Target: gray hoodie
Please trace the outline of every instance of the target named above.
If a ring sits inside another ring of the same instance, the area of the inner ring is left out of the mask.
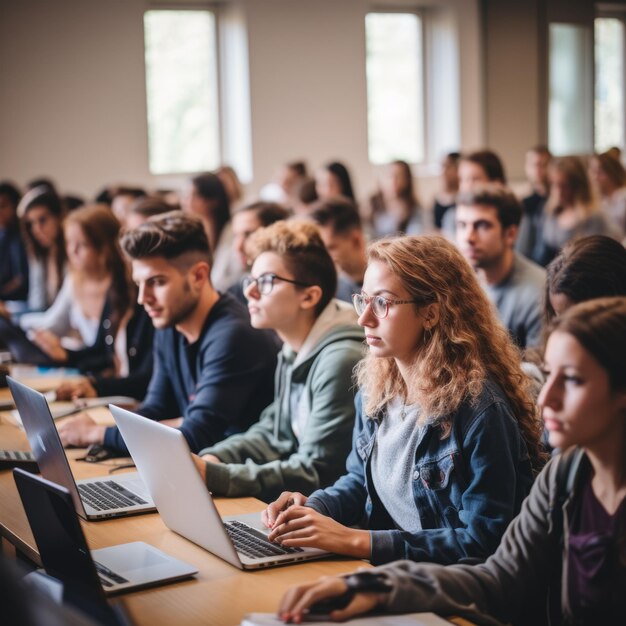
[[[262,413],[259,421],[242,434],[234,435],[211,447],[202,450],[199,454],[214,454],[223,464],[208,464],[206,481],[208,489],[216,495],[231,496],[254,496],[267,501],[274,499],[284,490],[300,491],[306,494],[333,483],[344,471],[345,460],[351,448],[351,437],[355,412],[352,373],[363,352],[363,330],[357,326],[355,313],[351,306],[334,299],[321,313],[298,353],[285,344],[280,354],[276,371],[274,400]]]

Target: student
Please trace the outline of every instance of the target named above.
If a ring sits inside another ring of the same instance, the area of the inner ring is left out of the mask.
[[[44,311],[50,307],[58,295],[64,280],[67,260],[62,222],[65,215],[65,208],[59,196],[43,185],[28,192],[22,199],[18,211],[22,224],[23,237],[28,255],[29,275],[28,309],[33,312]]]
[[[146,191],[142,188],[134,187],[120,186],[115,189],[111,201],[111,210],[120,223],[121,227],[121,232],[125,232],[129,227],[127,222],[132,205],[139,199],[147,197]]]
[[[626,297],[594,300],[574,306],[558,319],[548,342],[545,357],[548,379],[539,400],[550,434],[551,445],[568,450],[551,461],[537,479],[519,515],[508,528],[496,553],[484,564],[471,567],[461,565],[443,566],[402,561],[342,578],[328,579],[288,591],[278,611],[285,620],[301,621],[303,611],[314,602],[344,593],[348,589],[356,593],[346,610],[331,614],[337,621],[378,607],[393,612],[429,611],[462,616],[481,624],[509,623],[534,625],[551,624],[626,624],[626,401]]]
[[[249,426],[272,398],[272,374],[276,361],[276,346],[271,336],[251,328],[246,310],[232,296],[218,294],[210,280],[211,257],[202,220],[175,211],[148,221],[126,234],[122,241],[123,248],[132,261],[132,276],[138,287],[138,302],[144,306],[156,330],[154,344],[154,369],[146,397],[138,410],[142,415],[180,428],[191,450],[195,452]],[[117,428],[97,425],[88,415],[84,414],[60,424],[59,431],[64,443],[78,446],[100,443],[120,453],[128,452]]]
[[[416,194],[412,171],[408,163],[397,159],[388,165],[381,181],[379,191],[370,198],[370,218],[372,233],[375,238],[402,233],[414,235],[421,234],[425,231],[424,216]]]
[[[582,162],[578,157],[570,156],[555,159],[550,168],[550,196],[546,205],[543,225],[541,254],[539,260],[542,265],[547,265],[567,242],[578,237],[595,234],[617,236],[615,231],[599,208],[593,195],[589,178]]]
[[[437,229],[441,229],[443,218],[448,209],[453,208],[456,204],[456,198],[459,188],[458,166],[461,156],[459,152],[453,152],[446,155],[442,162],[441,179],[441,189],[436,193],[433,209],[434,224]]]
[[[343,163],[337,161],[328,163],[322,168],[317,171],[315,175],[315,186],[317,195],[319,199],[330,199],[338,196],[342,196],[356,202],[356,199],[350,175],[348,169]]]
[[[521,371],[518,354],[496,317],[473,272],[454,245],[440,237],[404,237],[372,243],[362,292],[353,299],[370,351],[358,369],[359,392],[352,450],[347,462],[347,473],[329,488],[306,497],[298,493],[286,492],[264,512],[264,521],[272,530],[269,538],[290,546],[312,546],[381,564],[398,558],[454,563],[462,559],[484,559],[494,552],[508,523],[515,516],[532,483],[532,468],[540,466],[540,425],[527,392],[529,382]]]
[[[601,210],[617,230],[622,239],[626,234],[626,171],[620,160],[610,152],[606,152],[592,156],[590,164],[590,173],[593,180],[601,197]]]
[[[336,298],[352,303],[352,294],[360,292],[367,264],[366,244],[360,216],[354,203],[346,199],[339,197],[325,201],[321,201],[313,207],[310,216],[317,225],[325,245],[339,272]]]
[[[0,301],[26,301],[28,293],[28,263],[20,232],[17,210],[20,198],[20,194],[16,187],[7,182],[0,182]]]
[[[357,325],[352,307],[333,299],[336,287],[336,274],[333,264],[314,226],[303,222],[288,223],[280,221],[251,235],[247,249],[254,261],[250,275],[244,281],[252,325],[256,328],[274,329],[284,342],[275,377],[274,401],[262,412],[260,421],[243,434],[235,435],[200,452],[206,462],[196,461],[210,491],[216,495],[235,496],[254,496],[267,500],[277,497],[283,489],[298,489],[307,493],[332,483],[341,473],[350,445],[350,438],[354,421],[354,393],[351,379],[353,368],[362,355],[363,333]]]
[[[164,200],[157,196],[141,197],[134,201],[130,206],[126,220],[126,226],[127,230],[132,230],[152,217],[166,213],[175,210],[173,206],[169,204]]]
[[[502,323],[506,326],[517,345],[523,348],[534,346],[539,343],[541,331],[541,309],[545,280],[545,269],[525,258],[514,250],[522,215],[522,208],[516,197],[502,185],[493,184],[474,187],[472,191],[461,193],[458,198],[456,212],[457,245],[467,260],[477,271],[480,280],[489,298],[495,305]]]

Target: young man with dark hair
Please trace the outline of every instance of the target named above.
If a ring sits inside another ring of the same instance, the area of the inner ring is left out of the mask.
[[[360,292],[367,263],[365,238],[362,227],[361,219],[356,206],[353,202],[340,198],[320,202],[313,207],[310,217],[317,225],[325,245],[339,272],[336,298],[352,303],[352,294]]]
[[[204,459],[193,457],[211,493],[227,496],[254,496],[269,501],[284,491],[297,488],[307,493],[333,482],[342,474],[350,447],[355,412],[352,370],[362,355],[363,331],[356,325],[356,315],[350,306],[333,298],[336,288],[336,270],[315,226],[309,223],[281,221],[259,231],[250,238],[247,249],[254,261],[250,275],[244,281],[252,325],[256,328],[273,329],[284,342],[275,376],[275,393],[273,401],[263,412],[259,421],[244,434],[234,435],[200,452]]]
[[[277,345],[271,335],[251,328],[247,311],[231,295],[217,293],[210,280],[211,260],[207,237],[200,219],[174,211],[148,221],[124,235],[122,246],[132,261],[132,276],[138,287],[138,302],[144,306],[156,329],[154,344],[154,370],[146,396],[137,412],[154,420],[166,420],[169,425],[180,428],[193,452],[197,451],[247,427],[257,419],[261,411],[271,400],[273,391],[273,372],[276,362]],[[80,445],[99,443],[120,452],[127,452],[118,428],[98,426],[89,416],[81,415],[62,424],[59,430],[65,444]]]
[[[521,348],[536,346],[540,340],[541,322],[541,306],[545,282],[545,270],[516,252],[514,248],[522,215],[521,205],[511,191],[499,184],[488,184],[460,194],[457,201],[456,218],[456,230],[457,244],[466,258],[477,271],[488,296],[497,308],[501,320],[508,329],[512,337]]]

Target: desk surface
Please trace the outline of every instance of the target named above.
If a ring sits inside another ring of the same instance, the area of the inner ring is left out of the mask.
[[[222,626],[237,625],[247,612],[274,612],[282,595],[289,586],[315,580],[321,576],[343,574],[368,565],[363,561],[335,558],[251,572],[242,572],[171,531],[163,523],[158,514],[153,513],[112,520],[82,523],[90,547],[94,549],[134,541],[144,541],[195,566],[200,571],[195,578],[177,583],[122,595],[124,604],[137,625],[197,624]],[[0,535],[36,563],[41,562],[10,470],[0,471]],[[228,499],[218,498],[215,503],[223,516],[262,510],[263,503],[253,498]],[[0,448],[29,450],[28,442],[23,432],[6,422],[0,424]],[[110,467],[75,461],[84,452],[80,450],[68,450],[72,470],[78,479],[106,474]],[[454,619],[456,624],[468,624],[462,620]]]

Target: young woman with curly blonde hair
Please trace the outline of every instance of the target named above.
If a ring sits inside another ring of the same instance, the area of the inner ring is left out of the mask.
[[[353,297],[360,325],[364,327],[369,353],[356,369],[359,388],[352,451],[347,461],[347,473],[331,487],[314,492],[308,499],[299,493],[285,492],[264,513],[264,521],[272,530],[270,538],[288,546],[310,546],[382,563],[401,558],[448,563],[486,558],[495,550],[508,523],[513,519],[532,484],[533,470],[541,466],[540,425],[528,393],[528,382],[520,367],[520,355],[497,319],[469,264],[452,244],[439,237],[405,237],[378,241],[370,247],[363,291]]]

